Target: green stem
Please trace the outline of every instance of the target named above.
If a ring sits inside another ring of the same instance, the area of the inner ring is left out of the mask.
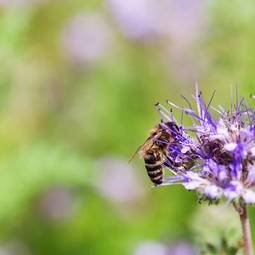
[[[251,233],[250,223],[247,210],[246,205],[240,202],[239,204],[234,204],[234,206],[239,215],[242,227],[243,239],[244,255],[253,255],[253,246],[252,242]]]

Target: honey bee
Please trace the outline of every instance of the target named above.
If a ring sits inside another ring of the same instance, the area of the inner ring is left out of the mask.
[[[138,149],[135,154],[138,153],[143,157],[148,176],[155,186],[159,185],[163,183],[164,174],[163,170],[165,162],[166,164],[168,151],[167,152],[168,145],[173,139],[174,134],[172,130],[179,128],[174,122],[168,122],[159,124],[152,129],[149,136],[145,141]],[[162,126],[165,125],[166,127]]]

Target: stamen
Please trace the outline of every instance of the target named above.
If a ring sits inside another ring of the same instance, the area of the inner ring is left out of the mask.
[[[208,109],[206,110],[208,110],[211,104],[216,92],[216,90],[214,90],[210,100],[206,108]]]
[[[172,120],[170,118],[170,114],[169,112],[165,107],[158,103],[156,103],[155,106],[156,107],[158,112],[160,113],[161,117],[161,119],[166,121],[167,122],[171,122]],[[168,116],[167,114],[168,112]]]
[[[239,100],[238,95],[238,82],[236,82],[236,108],[238,105]]]
[[[201,115],[201,110],[200,99],[200,95],[201,95],[198,88],[198,82],[196,82],[195,86],[196,92],[195,99],[197,104],[198,114],[200,117]]]
[[[233,108],[233,85],[231,82],[230,87],[230,112],[232,116]]]
[[[212,106],[210,106],[211,109],[215,111],[221,115],[223,115],[223,112],[222,112],[216,108]],[[224,111],[225,111],[225,110],[224,109]]]
[[[177,108],[179,110],[183,111],[184,113],[189,115],[193,117],[198,120],[203,121],[204,121],[203,119],[196,114],[195,113],[193,110],[186,108],[182,108],[178,106],[171,102],[172,101],[167,100],[167,103],[173,107]]]
[[[181,95],[181,96],[185,101],[188,105],[191,110],[193,110],[191,103],[189,101],[185,96]]]
[[[181,116],[180,121],[182,127],[183,124],[183,111],[184,113],[183,108],[181,112]]]

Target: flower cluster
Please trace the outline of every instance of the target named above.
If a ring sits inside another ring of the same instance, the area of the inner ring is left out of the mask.
[[[193,110],[192,105],[185,99],[189,106],[188,108],[181,108],[169,101],[168,102],[172,107],[181,110],[183,114],[189,115],[193,123],[192,127],[184,127],[183,124],[178,124],[171,111],[158,104],[158,109],[161,115],[162,121],[161,126],[170,132],[173,137],[168,143],[165,163],[165,167],[170,170],[171,175],[164,177],[164,181],[162,185],[181,184],[188,190],[195,190],[204,198],[217,201],[221,198],[225,198],[229,201],[234,201],[241,198],[246,204],[255,203],[255,110],[248,105],[243,98],[238,99],[238,96],[228,111],[221,107],[218,109],[211,106],[211,99],[209,104],[205,104],[201,93],[197,89],[195,97],[197,111]],[[218,118],[213,117],[211,109],[214,111]]]

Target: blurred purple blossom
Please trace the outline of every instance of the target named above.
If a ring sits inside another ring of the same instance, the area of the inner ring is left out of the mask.
[[[170,70],[171,75],[175,76],[185,84],[190,83],[190,80],[194,82],[198,80],[206,65],[206,60],[200,56],[196,49],[196,45],[201,38],[205,37],[205,33],[208,26],[208,19],[206,13],[207,7],[205,1],[199,0],[193,0],[189,1],[185,0],[176,1],[170,0],[166,0],[168,4],[166,8],[165,17],[161,19],[167,25],[162,27],[164,28],[168,34],[170,39],[169,43],[165,43],[162,51],[163,58]]]
[[[195,41],[201,34],[201,32],[204,32],[206,17],[205,13],[206,9],[205,1],[199,0],[181,0],[177,1],[171,0],[166,0],[166,5],[164,6],[164,10],[162,10],[163,15],[166,15],[162,19],[165,25],[164,24],[165,31],[169,33],[171,37],[171,42],[175,44],[175,47],[186,45],[189,45]]]
[[[168,255],[168,247],[165,245],[159,242],[153,241],[143,241],[136,247],[134,251],[134,255]]]
[[[33,253],[29,250],[29,249],[23,242],[15,240],[16,241],[11,240],[13,241],[9,241],[9,242],[2,245],[0,245],[0,255],[28,255]]]
[[[231,101],[230,108],[225,110],[223,107],[211,108],[218,114],[218,118],[214,118],[210,110],[210,106],[213,96],[208,104],[204,100],[201,93],[197,88],[194,97],[197,107],[196,112],[188,101],[188,108],[180,107],[169,101],[168,104],[190,116],[194,126],[186,128],[181,124],[177,123],[171,111],[169,111],[163,106],[158,103],[158,110],[161,115],[161,121],[159,125],[171,139],[162,138],[158,138],[158,143],[166,143],[168,152],[166,156],[165,167],[170,170],[173,176],[167,176],[164,185],[181,184],[188,190],[196,190],[200,195],[201,199],[205,200],[214,201],[224,198],[229,202],[233,202],[242,201],[242,203],[255,204],[255,170],[254,166],[255,160],[255,110],[246,102],[244,98],[239,98],[237,94],[235,103]],[[195,136],[188,134],[191,129]]]
[[[110,158],[105,158],[98,160],[99,179],[96,184],[99,190],[102,195],[116,203],[129,203],[135,202],[140,199],[145,195],[144,184],[137,174],[137,170],[133,168],[131,164],[124,160],[116,158],[112,158],[108,157]]]
[[[157,31],[155,25],[157,18],[157,12],[155,12],[156,6],[157,8],[157,3],[150,0],[131,0],[127,1],[117,0],[107,0],[107,4],[111,12],[125,35],[130,38],[137,39],[148,39],[148,37],[153,36]]]
[[[43,195],[40,202],[40,210],[43,216],[49,219],[56,220],[63,220],[68,219],[73,216],[76,207],[75,198],[71,191],[67,188],[63,187],[53,187],[43,194]]]
[[[189,81],[196,81],[200,78],[201,74],[205,68],[207,63],[206,59],[202,58],[198,53],[195,46],[200,39],[204,37],[209,24],[208,19],[206,2],[201,0],[182,0],[178,1],[172,0],[164,0],[160,1],[154,0],[131,0],[127,1],[117,0],[105,0],[108,10],[124,35],[131,40],[137,40],[143,42],[154,41],[159,42],[158,49],[161,53],[162,61],[166,67],[166,71],[180,80],[185,84]]]
[[[111,47],[112,41],[112,34],[110,29],[104,17],[99,14],[95,13],[83,13],[73,17],[64,25],[61,39],[61,43],[64,50],[64,54],[72,61],[79,64],[90,64],[96,61],[105,56]]]
[[[106,0],[107,7],[110,11],[116,21],[124,34],[131,39],[147,40],[149,38],[154,38],[160,36],[170,37],[171,43],[176,44],[176,42],[183,44],[189,43],[195,39],[201,32],[204,22],[205,14],[204,16],[205,4],[203,0],[182,0],[178,1],[170,0],[164,0],[159,2],[155,0],[131,0],[127,1],[117,0]]]
[[[197,248],[192,245],[189,243],[185,241],[179,241],[175,243],[174,243],[169,247],[169,251],[168,251],[167,255],[198,255],[200,254]]]
[[[21,7],[28,6],[34,4],[36,4],[44,0],[0,0],[0,7]]]
[[[143,241],[136,247],[134,251],[134,255],[198,255],[199,253],[197,249],[192,245],[185,241],[179,241],[174,243],[169,246],[165,244],[159,242],[153,241]]]

